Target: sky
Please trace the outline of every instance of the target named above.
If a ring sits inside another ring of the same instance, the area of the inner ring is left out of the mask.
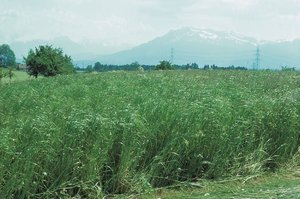
[[[234,31],[263,40],[291,40],[296,38],[300,38],[300,0],[0,0],[0,43],[11,43],[17,41],[25,42],[39,39],[46,40],[65,36],[76,42],[96,43],[100,43],[106,46],[133,46],[146,42],[164,34],[170,30],[188,26],[208,28],[218,30]]]

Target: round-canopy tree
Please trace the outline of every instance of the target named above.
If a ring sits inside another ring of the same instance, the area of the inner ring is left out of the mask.
[[[54,76],[60,74],[68,74],[73,73],[74,70],[72,62],[71,57],[67,55],[64,55],[62,49],[58,48],[53,48],[52,46],[46,45],[44,46],[40,46],[33,51],[32,49],[29,51],[28,56],[24,59],[27,66],[27,70],[28,74],[32,76],[37,77],[39,74],[47,77],[52,76]]]
[[[0,67],[3,66],[1,67],[15,66],[16,62],[16,60],[14,52],[10,49],[9,45],[5,44],[1,45],[0,46]]]
[[[94,65],[93,70],[98,71],[102,71],[103,69],[103,67],[101,63],[100,62],[96,62]]]
[[[172,64],[168,61],[162,60],[164,61],[160,61],[160,63],[154,68],[157,70],[172,70],[173,69]]]

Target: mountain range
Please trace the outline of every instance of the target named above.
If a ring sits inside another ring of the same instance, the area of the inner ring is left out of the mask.
[[[65,52],[72,56],[75,64],[81,67],[88,64],[92,64],[98,61],[104,64],[129,64],[136,61],[141,64],[152,65],[159,63],[162,60],[168,60],[176,64],[185,64],[195,62],[201,67],[207,64],[211,65],[213,64],[224,67],[233,65],[251,68],[256,64],[262,69],[280,69],[282,66],[295,67],[300,70],[300,39],[289,41],[258,41],[257,39],[233,32],[219,31],[203,28],[184,27],[179,29],[169,31],[169,32],[148,42],[129,49],[120,51],[109,55],[101,55],[101,54],[113,52],[112,48],[108,49],[102,44],[94,45],[92,48],[87,45],[78,44],[65,37],[56,39],[55,41],[35,41],[28,43],[14,43],[10,45],[18,57],[30,48],[37,46],[42,43],[49,43],[63,48]]]
[[[208,29],[187,27],[176,30],[173,30],[164,35],[146,43],[128,50],[123,51],[110,55],[97,58],[104,63],[122,64],[129,63],[136,61],[140,63],[152,64],[156,64],[161,60],[170,60],[176,64],[185,64],[195,62],[200,66],[215,64],[215,65],[224,67],[233,65],[251,68],[255,65],[262,69],[280,69],[282,66],[295,67],[300,70],[300,40],[286,41],[259,41],[253,38],[232,32],[217,31]]]

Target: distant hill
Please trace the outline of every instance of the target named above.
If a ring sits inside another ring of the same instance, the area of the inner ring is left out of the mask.
[[[296,39],[298,40],[290,41],[268,42],[261,45],[261,59],[262,65],[268,68],[275,68],[273,67],[280,68],[283,66],[296,67],[299,71],[300,67],[300,39]]]
[[[260,68],[267,68],[278,69],[282,66],[287,66],[300,68],[300,40],[290,41],[282,41],[274,42],[266,41],[260,42],[256,39],[232,32],[226,32],[207,29],[186,27],[177,30],[173,30],[164,35],[149,42],[133,48],[129,50],[122,51],[111,55],[99,57],[97,60],[103,63],[118,64],[125,64],[137,61],[142,64],[156,64],[161,60],[170,60],[173,53],[173,63],[178,64],[183,64],[195,62],[200,66],[207,64],[215,64],[219,66],[231,66],[229,65],[242,66],[252,68],[256,58],[256,51],[259,46],[260,52]]]

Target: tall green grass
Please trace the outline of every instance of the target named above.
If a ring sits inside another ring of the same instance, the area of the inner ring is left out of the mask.
[[[182,181],[192,181],[202,178],[212,179],[236,175],[249,175],[279,168],[287,163],[299,164],[300,106],[300,74],[295,72],[229,71],[159,71],[150,73],[118,72],[65,76],[0,85],[0,198],[66,198],[78,195],[87,198],[97,198],[106,194],[139,193],[155,187],[167,186]]]

